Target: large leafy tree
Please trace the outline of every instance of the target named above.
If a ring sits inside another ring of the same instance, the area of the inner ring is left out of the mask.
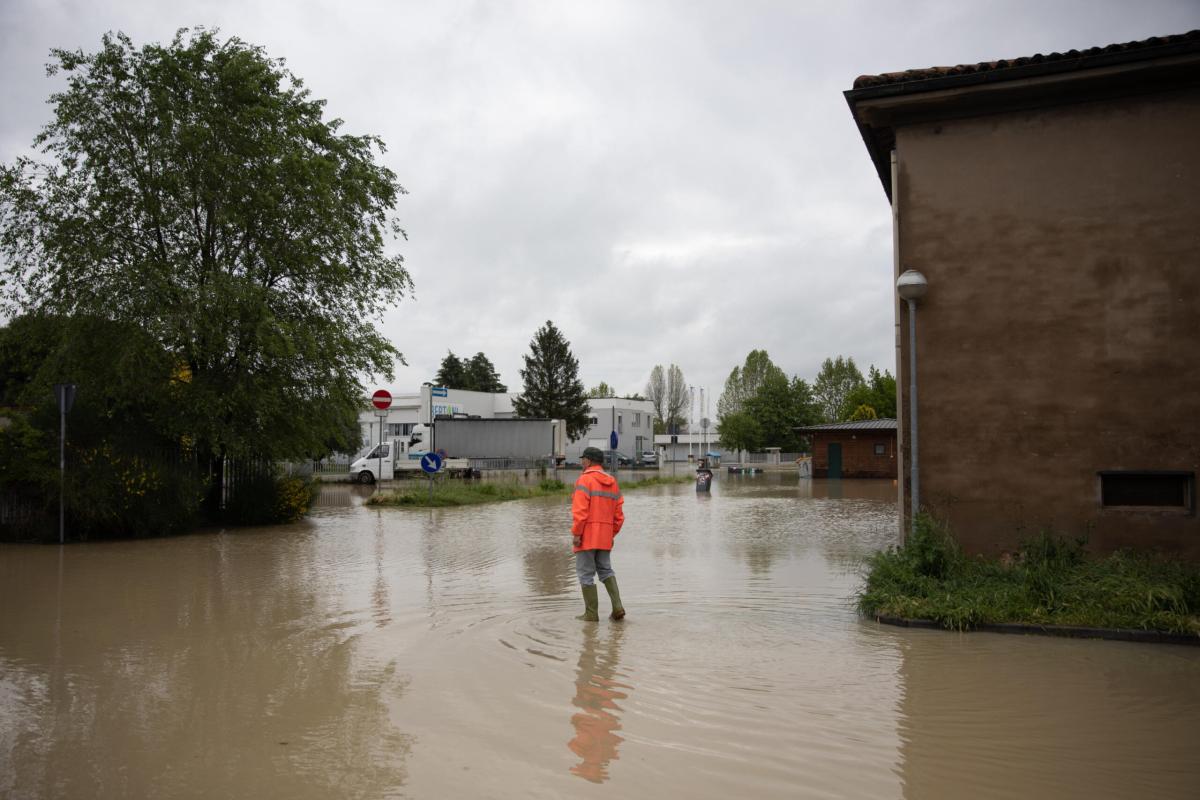
[[[589,398],[611,398],[616,396],[615,390],[608,384],[602,380],[599,384],[589,389],[585,395]]]
[[[744,410],[747,402],[756,395],[760,387],[769,377],[782,378],[786,383],[787,377],[780,368],[773,363],[765,350],[753,350],[747,356],[743,365],[732,370],[725,383],[723,392],[718,402],[718,418],[723,418]]]
[[[138,47],[124,34],[106,35],[98,52],[54,50],[50,72],[64,75],[66,88],[50,97],[54,116],[34,141],[40,155],[0,167],[0,230],[6,310],[100,319],[135,327],[176,365],[168,432],[191,442],[218,462],[227,454],[285,457],[355,448],[362,374],[390,374],[400,352],[369,323],[412,288],[400,256],[387,253],[388,242],[404,233],[389,216],[403,190],[392,171],[375,162],[384,145],[375,137],[343,134],[296,77],[258,47],[201,29],[180,31],[170,44]]]
[[[534,334],[529,353],[524,358],[525,367],[519,371],[524,383],[524,390],[515,400],[514,406],[518,417],[538,417],[565,420],[568,438],[573,441],[582,436],[589,427],[589,408],[583,384],[579,377],[579,366],[566,339],[550,320]]]
[[[883,418],[896,418],[896,381],[889,371],[880,372],[873,364],[869,369],[865,383],[852,389],[847,395],[840,411],[841,420]]]
[[[829,422],[842,420],[846,415],[844,411],[849,395],[864,385],[863,376],[852,358],[844,358],[839,356],[835,359],[825,359],[813,385],[813,393],[823,420]]]
[[[728,446],[754,450],[767,446],[778,446],[789,452],[801,449],[801,439],[793,429],[817,421],[818,412],[811,388],[804,380],[794,376],[790,381],[784,372],[771,361],[765,350],[753,350],[742,366],[734,369],[726,382],[724,392],[718,404],[719,414],[718,423],[721,441]]]

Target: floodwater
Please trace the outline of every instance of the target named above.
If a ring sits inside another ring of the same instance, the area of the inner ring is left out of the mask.
[[[361,504],[369,488],[329,485],[314,516],[299,525],[120,543],[0,548],[0,798],[155,797],[333,798],[378,797],[1002,798],[1200,797],[1200,648],[899,629],[859,619],[851,608],[862,557],[895,541],[895,489],[889,482],[799,481],[793,474],[718,477],[711,498],[679,485],[627,492],[627,523],[613,556],[629,617],[622,623],[583,623],[567,532],[568,500],[556,498],[446,510],[368,509]]]

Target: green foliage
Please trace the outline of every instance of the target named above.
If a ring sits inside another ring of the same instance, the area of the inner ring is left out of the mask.
[[[724,445],[738,449],[757,450],[767,446],[778,446],[791,453],[802,449],[802,440],[793,429],[814,422],[816,414],[811,390],[805,381],[797,377],[789,381],[785,373],[772,363],[766,351],[755,350],[748,355],[744,365],[733,370],[726,382],[724,391],[718,405],[719,412],[718,427],[720,438]]]
[[[162,536],[183,532],[196,526],[200,520],[201,505],[207,486],[192,461],[181,454],[158,452],[140,453],[105,441],[96,446],[74,446],[72,463],[67,473],[66,500],[71,538],[89,539]]]
[[[553,478],[540,480],[537,485],[524,485],[515,479],[484,482],[450,482],[442,480],[435,482],[431,501],[429,489],[424,483],[389,492],[377,492],[367,500],[367,505],[393,507],[449,507],[511,501],[550,496],[564,496],[573,491],[574,486]],[[655,476],[642,480],[628,483],[622,487],[624,491],[661,485],[691,483],[694,479],[690,476]]]
[[[224,511],[224,520],[227,524],[244,525],[263,525],[293,523],[304,517],[308,512],[319,490],[319,485],[313,480],[297,476],[280,475],[271,469],[242,479],[232,486]]]
[[[855,364],[853,358],[844,358],[839,356],[835,359],[825,359],[813,385],[813,393],[822,421],[831,422],[843,420],[861,401],[846,412],[848,398],[865,384],[862,374]],[[892,401],[893,417],[895,405]]]
[[[448,507],[517,500],[564,494],[571,488],[559,480],[542,480],[537,486],[524,485],[514,480],[482,483],[474,482],[454,482],[439,481],[434,484],[432,500],[427,486],[420,485],[385,493],[376,493],[368,499],[367,504],[374,506]]]
[[[1088,559],[1083,540],[1070,540],[1044,533],[1024,543],[1014,558],[1002,560],[963,557],[945,527],[923,514],[903,547],[874,554],[868,561],[868,572],[857,602],[862,614],[934,620],[948,628],[960,630],[987,623],[1018,623],[1150,630],[1200,635],[1200,566],[1139,553],[1120,552],[1102,559]]]
[[[586,396],[589,398],[608,398],[615,397],[616,393],[614,389],[603,380],[598,385],[588,390]]]
[[[17,317],[0,331],[0,390],[9,409],[7,429],[0,433],[0,486],[5,492],[57,510],[59,490],[59,414],[51,386],[57,381],[78,384],[76,401],[68,419],[66,497],[69,535],[73,538],[164,535],[185,529],[197,523],[200,498],[206,483],[183,443],[158,432],[174,425],[176,385],[173,359],[137,326],[90,317],[69,318],[36,314]],[[57,524],[52,531],[39,531],[39,535],[57,537]]]
[[[718,418],[722,419],[728,416],[745,410],[745,404],[758,393],[760,387],[770,376],[783,377],[786,381],[786,375],[773,363],[765,350],[752,350],[747,356],[743,365],[732,370],[725,383],[723,392],[718,402]]]
[[[400,352],[368,323],[412,288],[400,256],[385,253],[387,240],[404,234],[389,216],[403,190],[392,172],[374,161],[383,144],[376,137],[339,134],[340,120],[323,120],[323,101],[312,99],[300,80],[257,47],[202,30],[180,32],[169,45],[136,46],[124,34],[105,35],[99,53],[52,51],[66,88],[50,97],[55,116],[34,141],[46,162],[23,158],[0,169],[0,242],[8,312],[39,311],[75,319],[101,319],[141,332],[136,341],[109,340],[115,362],[136,365],[148,354],[153,359],[143,384],[152,384],[151,401],[170,395],[171,404],[157,404],[145,422],[155,436],[192,439],[202,453],[289,457],[357,447],[362,374],[390,373]],[[111,401],[120,395],[114,380],[81,385],[81,393],[101,390]],[[162,381],[160,363],[168,363],[176,378]]]
[[[730,414],[719,420],[718,429],[718,436],[723,446],[738,450],[758,450],[763,446],[764,438],[762,427],[751,413],[743,411]]]
[[[887,371],[881,373],[872,364],[866,382],[851,389],[846,396],[839,413],[839,421],[862,419],[887,418],[892,419],[896,418],[897,395],[895,378]]]
[[[453,389],[494,393],[507,393],[507,387],[501,382],[492,362],[481,351],[468,359],[461,359],[449,350],[447,355],[443,360],[434,381],[437,385]]]
[[[560,419],[565,420],[568,438],[573,442],[581,437],[590,426],[589,406],[579,374],[578,362],[571,352],[569,344],[552,322],[548,321],[535,334],[530,346],[530,354],[524,356],[525,368],[519,371],[525,385],[522,394],[515,399],[514,407],[518,417]]]

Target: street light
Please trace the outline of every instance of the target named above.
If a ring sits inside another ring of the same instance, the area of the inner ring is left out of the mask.
[[[911,474],[910,496],[911,500],[911,523],[915,533],[916,516],[920,508],[919,491],[918,420],[917,410],[916,333],[916,312],[917,300],[926,294],[928,286],[926,278],[918,271],[909,268],[897,278],[896,286],[898,294],[907,303],[909,324],[910,376],[910,396],[909,401],[911,454],[910,458]]]

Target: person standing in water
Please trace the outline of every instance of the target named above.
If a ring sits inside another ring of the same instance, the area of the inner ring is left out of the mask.
[[[595,447],[588,447],[583,452],[581,459],[583,471],[575,486],[572,503],[572,534],[577,573],[585,602],[585,613],[576,618],[587,621],[598,621],[598,590],[596,584],[597,576],[607,589],[612,605],[611,620],[621,620],[626,613],[621,600],[614,571],[611,565],[611,551],[614,545],[614,538],[621,530],[624,520],[622,495],[616,478],[602,470],[603,452]]]

